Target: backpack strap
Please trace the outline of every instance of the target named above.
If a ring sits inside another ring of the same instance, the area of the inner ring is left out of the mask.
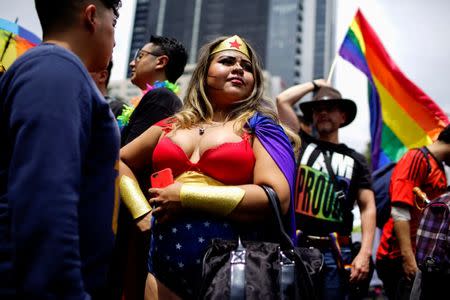
[[[330,157],[327,152],[322,152],[324,157],[324,161],[329,175],[332,181],[336,188],[340,189],[339,183],[333,170],[331,165],[331,161]]]
[[[340,201],[342,206],[344,204],[343,202],[345,199],[345,194],[343,190],[339,181],[338,181],[334,172],[331,165],[331,159],[327,152],[326,151],[322,151],[323,157],[324,155],[324,160],[328,173],[333,184],[335,188],[334,188],[336,196],[339,202]]]
[[[423,154],[425,159],[426,159],[427,165],[427,175],[429,175],[431,171],[431,166],[430,162],[428,158],[428,154],[430,154],[430,152],[426,146],[423,147],[419,148],[418,148],[422,153]]]

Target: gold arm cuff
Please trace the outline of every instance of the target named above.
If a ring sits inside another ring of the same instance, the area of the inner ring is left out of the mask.
[[[127,176],[123,175],[120,180],[119,187],[120,185],[120,193],[122,200],[129,210],[133,218],[136,219],[147,213],[151,211],[152,209],[150,205],[141,190],[137,182],[131,178]]]
[[[234,186],[213,186],[193,184],[183,184],[180,193],[180,197],[182,206],[198,210],[206,211],[221,216],[225,216],[231,213],[242,200],[245,194],[245,190]]]

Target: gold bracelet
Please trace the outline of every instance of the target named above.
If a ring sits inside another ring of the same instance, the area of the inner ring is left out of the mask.
[[[147,213],[151,211],[152,209],[146,198],[142,192],[137,182],[131,178],[126,175],[121,176],[119,185],[120,187],[120,194],[123,201],[129,210],[133,218],[136,219]]]
[[[214,215],[225,216],[231,213],[242,200],[245,194],[245,190],[234,186],[216,186],[193,184],[183,184],[180,193],[180,197],[182,206],[194,209],[213,213]]]

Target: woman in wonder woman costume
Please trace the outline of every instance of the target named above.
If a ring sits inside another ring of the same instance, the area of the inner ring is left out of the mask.
[[[149,271],[145,291],[146,299],[191,299],[196,297],[201,283],[202,258],[211,239],[215,238],[232,239],[265,239],[264,225],[272,214],[266,194],[259,185],[264,184],[272,187],[278,193],[282,211],[290,228],[290,235],[294,236],[294,218],[292,201],[294,180],[295,160],[290,141],[280,125],[271,102],[263,98],[263,78],[261,68],[253,50],[244,40],[237,36],[220,38],[204,46],[201,50],[198,62],[190,82],[182,111],[173,117],[157,123],[121,150],[120,175],[120,187],[123,200],[138,222],[151,223],[152,241],[148,264]],[[149,190],[153,196],[148,203],[138,188],[133,171],[137,171],[147,164],[152,164],[155,171],[171,168],[176,181],[165,188],[153,188]]]

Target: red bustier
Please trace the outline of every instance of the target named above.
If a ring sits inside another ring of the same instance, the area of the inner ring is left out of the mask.
[[[156,146],[153,153],[153,170],[158,171],[167,168],[171,168],[175,178],[185,172],[190,171],[194,171],[202,173],[219,181],[226,185],[236,185],[253,183],[253,172],[255,161],[254,153],[249,140],[251,135],[244,133],[242,141],[225,143],[215,147],[205,150],[202,154],[198,162],[192,163],[189,158],[180,146],[175,143],[168,137],[164,136]],[[171,128],[169,119],[165,119],[155,124],[155,126],[160,126],[165,133],[171,132]]]

